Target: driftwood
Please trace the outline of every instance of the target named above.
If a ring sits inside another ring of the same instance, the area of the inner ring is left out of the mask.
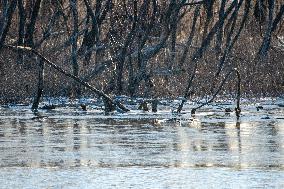
[[[38,57],[41,60],[54,69],[59,72],[70,78],[71,78],[80,84],[84,86],[95,93],[97,95],[100,97],[101,97],[109,104],[116,106],[122,110],[122,111],[126,112],[131,111],[119,102],[112,100],[110,97],[100,90],[97,89],[86,82],[85,82],[78,77],[72,74],[67,72],[49,60],[45,58],[45,57],[35,50],[29,47],[17,46],[4,45],[4,49],[5,48],[11,49],[16,51],[21,50],[24,52],[32,53]],[[106,110],[109,108],[105,107],[105,111]]]

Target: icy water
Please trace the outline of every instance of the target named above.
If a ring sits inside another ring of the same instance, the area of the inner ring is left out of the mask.
[[[270,102],[262,101],[263,109],[257,112],[255,106],[259,104],[249,104],[243,105],[243,111],[240,120],[236,120],[234,113],[224,113],[224,107],[234,107],[229,104],[216,104],[198,111],[195,117],[186,112],[180,117],[174,118],[169,109],[162,106],[157,114],[148,113],[137,111],[127,114],[116,113],[105,117],[101,111],[91,107],[87,112],[81,111],[78,107],[62,108],[54,110],[42,111],[36,116],[25,106],[0,107],[0,188],[142,188],[284,188],[284,108],[278,106],[276,102]]]

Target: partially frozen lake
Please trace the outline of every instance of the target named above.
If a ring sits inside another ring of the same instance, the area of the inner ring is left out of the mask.
[[[194,118],[189,114],[191,105],[186,105],[186,111],[179,117],[173,116],[169,107],[161,106],[157,114],[139,111],[135,111],[127,114],[116,113],[106,116],[99,109],[91,108],[85,112],[76,107],[62,108],[51,110],[40,110],[40,117],[36,117],[30,110],[28,106],[10,106],[0,108],[0,188],[160,188],[284,188],[284,108],[277,105],[282,102],[267,100],[263,100],[257,103],[251,103],[247,101],[242,106],[242,116],[238,121],[233,113],[225,113],[224,108],[228,107],[233,108],[234,104],[218,103],[199,109]],[[262,105],[263,109],[256,111],[256,105]]]

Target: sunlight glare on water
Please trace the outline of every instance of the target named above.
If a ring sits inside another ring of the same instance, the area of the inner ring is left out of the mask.
[[[216,112],[209,108],[198,114],[193,118],[184,116],[178,120],[164,119],[159,114],[155,120],[152,115],[148,114],[149,117],[131,115],[133,119],[126,118],[108,117],[96,112],[85,113],[73,111],[60,112],[52,111],[43,112],[43,117],[37,118],[27,109],[2,108],[0,116],[0,188],[284,188],[284,161],[283,157],[284,141],[284,130],[283,109],[271,109],[266,112],[250,114],[250,109],[244,112],[240,120],[236,121],[234,115],[221,112]],[[270,119],[260,119],[266,115],[270,115]]]

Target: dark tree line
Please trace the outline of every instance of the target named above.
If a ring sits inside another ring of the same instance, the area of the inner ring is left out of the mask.
[[[257,81],[245,82],[252,79],[246,75],[252,70],[256,74],[266,67],[265,63],[272,61],[277,61],[283,57],[284,30],[283,25],[284,3],[280,0],[188,0],[93,0],[0,0],[0,56],[4,58],[0,60],[1,67],[5,66],[4,57],[14,53],[13,60],[19,67],[36,61],[37,86],[34,94],[33,109],[37,109],[46,85],[46,63],[54,63],[67,74],[71,74],[74,81],[65,85],[62,79],[61,86],[69,89],[69,95],[79,97],[90,82],[94,86],[92,91],[103,97],[112,110],[111,105],[118,105],[108,95],[143,96],[149,98],[155,98],[162,95],[166,96],[165,91],[171,91],[168,95],[183,96],[183,100],[178,108],[179,113],[182,109],[184,102],[193,95],[209,95],[216,96],[228,81],[232,81],[228,88],[235,88],[235,74],[230,74],[237,70],[237,75],[244,79],[243,88],[254,85]],[[283,61],[274,63],[279,65],[275,66],[277,71],[283,69]],[[254,46],[246,52],[241,48],[248,43]],[[279,80],[284,79],[284,75],[278,74]],[[174,86],[172,91],[170,86]]]

